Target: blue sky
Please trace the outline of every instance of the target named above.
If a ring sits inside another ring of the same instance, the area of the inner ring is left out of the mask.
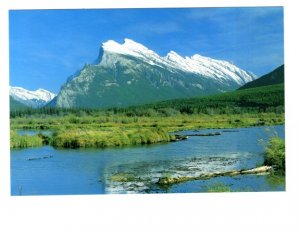
[[[159,9],[114,9],[98,10],[94,9],[84,10],[11,10],[9,14],[10,58],[10,85],[23,87],[30,90],[41,88],[57,93],[68,77],[83,67],[87,63],[92,63],[97,57],[101,43],[111,39],[121,43],[126,38],[132,39],[155,51],[163,57],[172,49],[182,56],[190,56],[194,54],[199,54],[213,58],[227,60],[244,69],[252,72],[259,76],[267,73],[284,63],[283,20],[283,7],[231,7],[229,8],[185,8]]]

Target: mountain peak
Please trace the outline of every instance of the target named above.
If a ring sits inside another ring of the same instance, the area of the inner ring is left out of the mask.
[[[179,62],[183,60],[184,58],[174,51],[172,49],[166,56],[165,58],[170,61],[176,62],[180,61]]]
[[[191,59],[196,60],[202,60],[203,58],[210,59],[210,58],[202,56],[200,54],[196,54],[192,56]]]
[[[154,51],[150,50],[146,47],[141,44],[134,41],[130,39],[126,38],[125,37],[123,44],[121,44],[113,40],[109,40],[106,42],[102,43],[102,48],[106,51],[119,54],[136,56],[138,57],[142,57],[148,54],[155,55],[156,55]]]
[[[124,40],[123,46],[124,46],[130,49],[135,50],[149,50],[148,48],[141,44],[136,42],[133,40],[126,38]]]

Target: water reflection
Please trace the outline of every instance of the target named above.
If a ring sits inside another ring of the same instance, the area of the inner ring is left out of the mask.
[[[164,144],[101,149],[55,149],[49,146],[15,150],[11,150],[11,189],[12,195],[52,195],[126,193],[153,193],[178,192],[182,193],[189,192],[207,192],[209,188],[218,183],[223,184],[232,191],[285,191],[284,180],[265,175],[253,175],[229,177],[217,177],[206,180],[196,180],[178,184],[163,188],[155,184],[161,176],[190,176],[205,172],[253,168],[262,164],[264,159],[263,153],[264,147],[257,141],[260,139],[267,140],[269,136],[264,127],[248,128],[227,130],[215,129],[201,130],[201,132],[222,132],[217,136],[193,136],[184,141]],[[280,137],[284,137],[284,126],[277,126],[273,128]],[[42,158],[45,156],[51,156],[51,158]],[[186,131],[190,133],[199,131]],[[30,158],[35,160],[28,162]]]

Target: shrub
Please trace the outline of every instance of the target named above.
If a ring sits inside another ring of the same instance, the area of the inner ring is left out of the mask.
[[[271,137],[265,149],[265,155],[266,153],[265,160],[265,164],[267,165],[274,166],[278,171],[285,172],[285,142],[283,139],[276,137]]]
[[[10,148],[22,148],[33,147],[42,146],[44,143],[43,137],[39,135],[35,135],[31,136],[27,135],[20,135],[16,133],[18,132],[12,131],[10,133]]]

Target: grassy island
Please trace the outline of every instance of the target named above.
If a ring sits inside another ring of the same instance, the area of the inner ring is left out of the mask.
[[[273,113],[219,115],[195,114],[183,114],[171,116],[142,116],[110,115],[111,116],[102,115],[103,111],[98,114],[81,117],[76,115],[54,116],[44,117],[17,118],[11,119],[11,148],[20,148],[38,146],[49,143],[55,147],[68,148],[101,147],[118,146],[142,144],[149,144],[153,143],[175,141],[175,136],[170,134],[170,132],[193,129],[216,128],[228,128],[245,127],[265,125],[275,125],[284,123],[284,115]],[[42,131],[47,128],[54,131],[52,137],[43,136],[40,134],[31,136],[17,135],[16,129],[34,129]]]

